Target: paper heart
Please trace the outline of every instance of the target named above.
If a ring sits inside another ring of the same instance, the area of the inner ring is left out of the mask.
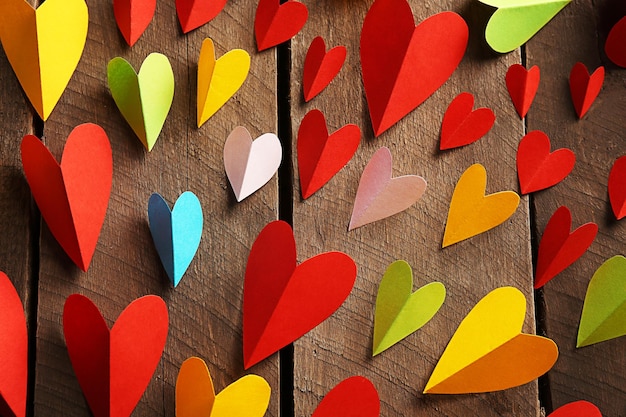
[[[599,94],[601,90],[604,81],[605,71],[603,66],[598,67],[591,76],[583,63],[579,62],[573,66],[570,74],[569,83],[572,100],[575,109],[579,119],[583,117],[587,112]]]
[[[212,379],[206,364],[201,358],[191,357],[184,361],[179,371],[176,383],[176,417],[263,417],[269,405],[271,389],[265,378],[255,375],[246,375],[229,385],[216,396]]]
[[[306,103],[319,94],[336,76],[342,67],[347,55],[347,49],[343,46],[337,46],[326,51],[326,46],[324,40],[321,36],[317,36],[311,43],[307,52],[304,63],[303,76],[303,90]]]
[[[610,31],[605,44],[605,51],[609,59],[615,64],[621,67],[626,67],[626,16],[624,16],[616,23]]]
[[[517,170],[522,195],[548,188],[557,184],[567,177],[573,169],[575,164],[575,154],[570,150],[566,148],[560,148],[550,153],[551,146],[549,137],[543,132],[537,130],[530,132],[522,138],[518,146],[517,155]]]
[[[87,297],[74,293],[66,300],[63,313],[63,327],[65,339],[71,363],[85,397],[94,417],[130,416],[148,385],[159,362],[165,345],[168,329],[168,314],[166,305],[160,297],[152,295],[142,297],[134,301],[126,307],[110,331],[99,310]]]
[[[197,126],[201,126],[227,102],[241,87],[247,77],[250,67],[250,56],[245,50],[239,49],[230,50],[216,61],[213,41],[209,37],[203,41],[198,66],[197,116]]]
[[[485,32],[486,41],[495,52],[506,53],[512,51],[528,41],[568,4],[573,0],[534,0],[522,2],[518,2],[507,0],[480,0],[481,3],[488,5],[497,9],[489,20]]]
[[[436,366],[423,393],[436,394],[456,394],[489,392],[502,390],[526,384],[542,375],[552,368],[558,357],[558,346],[550,339],[521,332],[526,312],[526,299],[520,291],[513,287],[501,287],[492,291],[479,301],[463,320],[452,337]]]
[[[118,108],[146,149],[150,151],[153,147],[162,129],[172,104],[174,92],[174,77],[172,68],[167,57],[157,53],[152,53],[144,61],[137,75],[130,63],[119,57],[114,58],[109,62],[107,71],[109,89]]]
[[[4,416],[25,417],[26,413],[27,383],[28,373],[28,342],[25,315],[21,300],[13,284],[5,273],[0,272],[0,340],[2,340],[0,347],[0,393],[0,415]]]
[[[590,222],[582,225],[570,233],[572,219],[570,211],[567,207],[561,206],[553,214],[545,227],[538,251],[534,288],[537,289],[541,287],[573,263],[582,256],[593,242],[598,230],[598,226],[594,223]]]
[[[562,406],[547,416],[550,417],[602,417],[600,410],[593,404],[589,402],[585,401],[575,401]]]
[[[608,192],[612,210],[617,220],[623,219],[626,215],[626,156],[622,156],[615,161],[611,169],[608,180]]]
[[[176,0],[176,9],[178,17],[183,33],[187,33],[207,23],[217,16],[222,11],[228,0]]]
[[[161,261],[172,284],[176,287],[193,259],[200,243],[203,227],[203,214],[200,202],[194,193],[187,191],[180,195],[171,212],[169,206],[162,196],[156,193],[152,194],[149,200],[148,209],[149,225],[153,240]]]
[[[474,97],[471,93],[463,92],[456,97],[450,104],[444,115],[441,130],[441,135],[440,150],[444,150],[458,147],[473,143],[488,133],[495,121],[495,114],[490,108],[479,108],[473,111],[474,101]]]
[[[288,0],[281,4],[279,0],[259,0],[255,16],[254,27],[258,51],[262,51],[289,40],[299,32],[307,21],[308,15],[307,7],[302,3],[292,0]]]
[[[412,293],[413,283],[413,275],[411,267],[406,261],[398,260],[389,265],[380,283],[376,300],[376,309],[374,323],[373,356],[377,355],[395,344],[422,327],[431,320],[443,304],[446,296],[446,290],[443,284],[439,282],[432,282]]]
[[[154,15],[156,8],[156,0],[113,0],[114,15],[119,29],[128,45],[132,47],[141,36],[149,25]]]
[[[364,86],[373,128],[375,136],[379,136],[385,131],[422,103],[447,81],[462,60],[467,46],[469,31],[466,23],[461,16],[453,12],[444,12],[432,16],[415,26],[413,14],[410,6],[406,0],[376,0],[368,11],[363,24],[360,41],[360,53]]]
[[[359,127],[353,124],[346,125],[329,135],[324,115],[321,111],[314,109],[307,113],[300,124],[297,141],[298,164],[300,177],[301,190],[303,199],[308,198],[323,186],[350,161],[359,146],[361,133]]]
[[[356,263],[347,255],[340,252],[328,252],[317,255],[297,265],[295,241],[291,227],[283,221],[275,221],[270,223],[262,230],[252,246],[245,272],[243,303],[243,342],[244,368],[247,369],[294,341],[315,327],[330,316],[340,307],[351,291],[356,278]]]
[[[626,335],[626,258],[620,255],[616,255],[606,261],[597,269],[589,283],[583,306],[577,340],[577,347],[582,347],[619,337]]]
[[[539,67],[535,65],[528,70],[523,66],[519,64],[514,64],[508,68],[505,79],[508,91],[512,101],[518,114],[521,118],[525,117],[536,95],[540,81],[540,71]]]
[[[38,207],[52,234],[73,262],[85,272],[88,268],[95,250],[107,209],[112,182],[112,152],[106,132],[100,126],[93,124],[83,124],[76,127],[68,136],[60,166],[41,140],[30,134],[23,138],[21,145],[22,162],[27,181]]]
[[[447,218],[442,247],[446,247],[489,230],[505,222],[517,209],[520,198],[514,191],[503,191],[485,196],[487,176],[485,168],[480,164],[474,164],[463,173],[457,184],[453,193]]]
[[[87,6],[84,0],[48,0],[35,10],[25,0],[1,0],[0,5],[0,38],[6,55],[22,87],[34,108],[45,122],[59,100],[74,73],[82,54],[87,36],[89,16]]]
[[[378,417],[380,414],[380,401],[378,393],[374,385],[367,378],[360,376],[353,376],[344,380],[331,389],[322,400],[312,415],[312,417],[333,417],[337,416],[352,417]]]

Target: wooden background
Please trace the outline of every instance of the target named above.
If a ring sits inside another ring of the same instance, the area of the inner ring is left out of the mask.
[[[131,300],[150,293],[164,297],[170,313],[170,331],[163,358],[133,416],[174,416],[174,385],[181,362],[192,354],[206,359],[218,391],[243,374],[241,337],[243,276],[249,249],[263,226],[279,217],[293,223],[300,262],[322,251],[341,250],[354,257],[359,269],[356,287],[341,308],[328,320],[289,347],[249,370],[265,377],[273,388],[268,416],[310,416],[322,397],[341,380],[356,374],[371,378],[381,395],[381,416],[538,416],[571,401],[582,399],[594,402],[606,416],[626,416],[626,342],[622,338],[575,350],[576,333],[586,287],[594,271],[609,257],[624,253],[625,224],[614,220],[607,197],[607,177],[614,159],[626,152],[626,71],[608,62],[602,48],[610,27],[626,13],[624,0],[575,0],[524,47],[507,55],[494,54],[484,42],[483,31],[491,10],[474,0],[409,0],[417,22],[445,9],[461,13],[470,27],[470,44],[461,65],[446,84],[414,112],[374,140],[361,81],[358,46],[362,21],[373,0],[305,0],[310,16],[303,30],[288,44],[258,54],[252,29],[257,2],[250,0],[230,0],[222,13],[208,24],[185,36],[180,32],[173,0],[159,0],[153,22],[131,50],[116,28],[111,1],[87,0],[90,16],[88,40],[77,71],[49,120],[44,125],[31,109],[4,55],[0,51],[0,268],[9,275],[24,301],[30,340],[29,416],[86,416],[90,414],[70,364],[62,333],[62,308],[67,295],[78,292],[87,295],[99,306],[110,326]],[[433,368],[462,318],[490,289],[512,284],[527,294],[528,310],[525,329],[553,337],[561,352],[557,365],[541,381],[498,393],[445,396],[421,394]],[[20,165],[19,146],[23,135],[36,133],[59,160],[68,134],[78,123],[98,122],[110,136],[114,160],[113,188],[107,215],[93,260],[87,274],[75,267],[51,235],[32,200]],[[488,169],[488,193],[508,189],[519,191],[515,166],[517,144],[526,131],[545,130],[555,147],[570,147],[577,155],[576,169],[565,181],[546,191],[523,197],[517,212],[500,227],[445,249],[440,249],[450,197],[461,172],[478,161]],[[116,55],[128,59],[137,70],[150,51],[167,54],[175,72],[176,90],[172,109],[154,151],[147,153],[115,107],[106,84],[106,64]],[[425,327],[374,359],[371,355],[373,315],[377,286],[389,262],[405,258],[414,269],[416,287],[435,280],[445,283],[449,297],[440,312]],[[178,288],[172,289],[152,243],[147,222],[147,202],[151,193],[160,192],[171,204],[185,190],[196,192],[204,208],[204,233],[197,256]],[[319,192],[304,202],[300,196],[295,147],[298,126],[305,113],[314,107],[324,111],[331,131],[351,122],[363,128],[362,143],[353,160]],[[423,198],[405,212],[348,233],[347,228],[360,173],[378,147],[389,146],[394,157],[394,175],[419,174],[429,181]],[[245,125],[254,136],[277,131],[286,151],[278,177],[242,203],[236,203],[223,170],[222,149],[228,133],[237,125]],[[572,210],[574,226],[593,220],[601,227],[597,239],[582,258],[539,292],[532,292],[533,260],[541,233],[553,211],[563,203]],[[241,91],[200,129],[196,128],[196,68],[201,42],[206,36],[214,39],[218,57],[233,48],[245,48],[252,56],[251,72]],[[448,103],[462,90],[475,93],[477,105],[491,107],[497,115],[495,127],[476,144],[445,152],[437,151],[441,120]],[[302,98],[301,81],[303,62],[310,40],[321,34],[329,46],[347,45],[348,58],[338,77],[321,95],[305,105]],[[604,88],[586,118],[577,121],[566,84],[572,65],[579,60],[592,69],[604,64],[607,72]],[[503,82],[507,68],[514,63],[540,66],[542,79],[537,97],[525,122],[518,119]]]

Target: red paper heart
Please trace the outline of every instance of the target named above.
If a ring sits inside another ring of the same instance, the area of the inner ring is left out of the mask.
[[[299,2],[293,0],[289,0],[282,4],[277,0],[259,0],[256,12],[254,25],[258,51],[261,51],[272,47],[290,39],[300,31],[306,22],[308,15],[308,11],[305,5]]]
[[[178,17],[183,33],[187,33],[207,23],[217,16],[222,11],[228,0],[176,0],[176,9]]]
[[[364,86],[375,136],[379,136],[385,131],[431,96],[452,74],[459,64],[465,53],[469,33],[467,25],[461,16],[453,12],[443,12],[430,17],[416,27],[410,5],[406,0],[376,0],[366,15],[360,39],[360,53]]]
[[[573,152],[566,148],[561,148],[554,151],[550,152],[551,145],[548,136],[544,133],[540,131],[532,131],[523,137],[519,144],[517,154],[517,167],[521,193],[526,194],[548,188],[558,183],[568,176],[575,164],[575,156]]]
[[[441,130],[440,150],[444,150],[462,146],[475,142],[486,134],[492,127],[495,121],[495,115],[491,109],[487,108],[480,108],[472,111],[474,104],[474,97],[471,93],[463,92],[456,97],[450,104],[444,115]]]
[[[570,211],[567,207],[561,206],[553,214],[545,227],[538,251],[534,288],[537,289],[541,287],[581,257],[593,242],[596,236],[599,227],[594,223],[590,222],[582,225],[570,233],[572,219]]]
[[[23,168],[34,198],[52,234],[77,266],[86,271],[92,258],[105,217],[112,183],[112,154],[108,137],[102,128],[94,124],[84,124],[76,127],[68,137],[60,166],[46,147],[37,137],[30,135],[24,137],[21,146]]]
[[[353,376],[342,381],[326,394],[312,415],[312,417],[333,417],[337,416],[348,417],[378,417],[380,413],[380,401],[378,393],[374,385],[367,378],[360,376]]]
[[[322,36],[317,36],[311,43],[307,52],[304,63],[303,78],[303,89],[305,101],[308,102],[322,91],[335,77],[339,72],[342,67],[346,57],[347,51],[344,46],[337,46],[326,52],[326,46]]]
[[[593,404],[589,402],[585,401],[575,401],[562,406],[547,416],[549,417],[602,417],[600,410]]]
[[[571,95],[573,104],[579,119],[585,115],[599,94],[603,84],[605,74],[604,67],[600,66],[590,75],[585,65],[579,62],[574,65],[571,71],[569,81]]]
[[[613,27],[609,33],[605,45],[605,51],[609,59],[615,64],[621,67],[626,67],[626,16],[620,19]]]
[[[152,295],[142,297],[132,302],[120,315],[110,331],[98,308],[87,297],[74,293],[66,300],[63,313],[63,327],[66,343],[72,366],[94,417],[121,417],[130,415],[146,389],[159,362],[165,345],[168,329],[168,314],[166,305],[160,297]]]
[[[538,89],[540,80],[540,70],[538,66],[533,66],[528,70],[523,66],[519,64],[515,64],[508,68],[506,76],[506,84],[510,96],[518,114],[521,118],[525,117],[534,99]]]
[[[247,263],[244,286],[243,317],[243,338],[244,368],[247,369],[294,341],[315,327],[335,312],[350,293],[356,278],[356,265],[348,255],[340,252],[326,252],[311,258],[296,266],[296,247],[291,227],[283,221],[275,221],[268,224],[261,232],[253,244]]]
[[[307,113],[301,123],[298,133],[297,145],[298,161],[302,196],[304,200],[309,197],[324,185],[340,170],[349,162],[359,146],[361,133],[359,127],[353,124],[346,125],[329,135],[327,129],[325,117],[321,111],[315,109]]]
[[[608,180],[608,192],[613,212],[618,221],[626,216],[626,156],[622,156],[615,161],[611,169]]]
[[[23,306],[19,296],[11,281],[5,273],[0,272],[0,342],[0,389],[0,416],[24,417],[26,413],[27,381],[27,355],[28,345],[26,324]]]
[[[150,23],[154,15],[156,8],[156,0],[113,0],[114,15],[119,29],[128,45],[132,47],[144,32]]]

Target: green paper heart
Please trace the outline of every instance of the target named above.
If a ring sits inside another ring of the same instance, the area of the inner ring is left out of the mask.
[[[413,286],[413,274],[410,266],[406,261],[399,260],[392,263],[387,269],[380,284],[376,301],[376,308],[374,326],[373,357],[377,355],[390,347],[425,325],[438,311],[446,298],[446,291],[444,285],[439,282],[430,283],[411,293]]]
[[[113,58],[108,65],[108,82],[111,93],[118,108],[146,149],[150,151],[156,142],[164,124],[173,100],[174,90],[174,74],[168,58],[162,54],[152,53],[144,61],[137,75],[130,63],[119,57]]]

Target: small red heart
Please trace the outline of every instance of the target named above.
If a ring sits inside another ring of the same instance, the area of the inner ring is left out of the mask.
[[[609,33],[605,45],[605,51],[609,59],[615,64],[621,67],[626,67],[626,16],[620,19],[613,27]]]
[[[613,212],[618,221],[626,216],[626,156],[622,156],[615,161],[609,175],[608,184],[608,192]]]
[[[489,132],[495,121],[495,114],[490,108],[479,108],[473,111],[474,101],[474,97],[471,93],[463,92],[456,97],[450,104],[444,115],[441,130],[441,135],[440,150],[444,150],[462,146],[475,142]]]
[[[577,62],[571,70],[569,81],[571,95],[573,104],[579,119],[585,115],[599,94],[603,84],[605,74],[604,67],[600,66],[590,75],[586,67],[583,63]]]
[[[113,0],[114,15],[119,29],[128,45],[132,47],[144,32],[150,23],[154,15],[156,8],[156,0]]]
[[[360,376],[353,376],[344,380],[331,389],[322,400],[312,415],[312,417],[332,417],[336,416],[351,417],[378,417],[380,413],[380,401],[378,393],[371,381],[364,377]]]
[[[66,300],[63,313],[63,328],[67,347],[72,366],[94,417],[130,416],[147,387],[160,360],[166,341],[168,329],[168,313],[166,305],[160,297],[152,295],[142,297],[132,302],[120,315],[110,331],[98,308],[86,297],[75,293]]]
[[[176,0],[176,9],[178,17],[183,33],[187,33],[207,23],[217,16],[222,11],[228,0]]]
[[[308,102],[322,91],[335,77],[339,72],[342,67],[346,57],[347,51],[344,46],[337,46],[326,52],[326,46],[323,38],[319,36],[312,41],[305,57],[303,75],[303,89],[305,101]]]
[[[329,135],[327,129],[325,117],[321,111],[314,109],[307,113],[303,119],[298,131],[297,148],[302,198],[307,199],[324,185],[340,170],[349,162],[359,146],[361,133],[359,127],[353,124],[346,125]]]
[[[572,219],[570,211],[566,206],[561,206],[553,214],[545,227],[538,251],[534,288],[537,289],[541,287],[581,257],[593,242],[596,236],[599,227],[593,222],[585,223],[570,233]]]
[[[307,7],[303,4],[293,0],[289,0],[282,4],[277,0],[260,0],[257,7],[254,25],[258,51],[262,51],[289,40],[299,32],[307,21],[308,15]]]
[[[268,224],[261,232],[253,244],[247,263],[244,285],[243,316],[243,335],[244,369],[249,368],[305,334],[330,316],[340,307],[351,291],[356,278],[356,265],[348,255],[340,252],[326,252],[311,258],[296,266],[296,245],[291,227],[283,221],[275,221]]]
[[[547,416],[549,417],[602,417],[601,411],[593,404],[589,402],[585,401],[575,401],[562,406]]]
[[[93,124],[83,124],[76,127],[70,134],[67,140],[60,165],[43,143],[36,136],[28,135],[23,138],[21,148],[23,168],[34,198],[52,234],[77,266],[86,271],[93,256],[106,213],[112,182],[112,152],[106,132],[100,126]]]
[[[517,112],[521,118],[524,118],[529,110],[537,92],[540,81],[540,70],[538,66],[533,66],[528,70],[523,66],[519,64],[513,64],[508,70],[505,78],[508,91]]]
[[[575,164],[575,156],[573,152],[566,148],[561,148],[554,151],[550,152],[551,145],[548,136],[544,133],[540,131],[532,131],[523,137],[519,144],[517,154],[517,165],[519,181],[522,195],[548,188],[558,183],[568,176]]]

